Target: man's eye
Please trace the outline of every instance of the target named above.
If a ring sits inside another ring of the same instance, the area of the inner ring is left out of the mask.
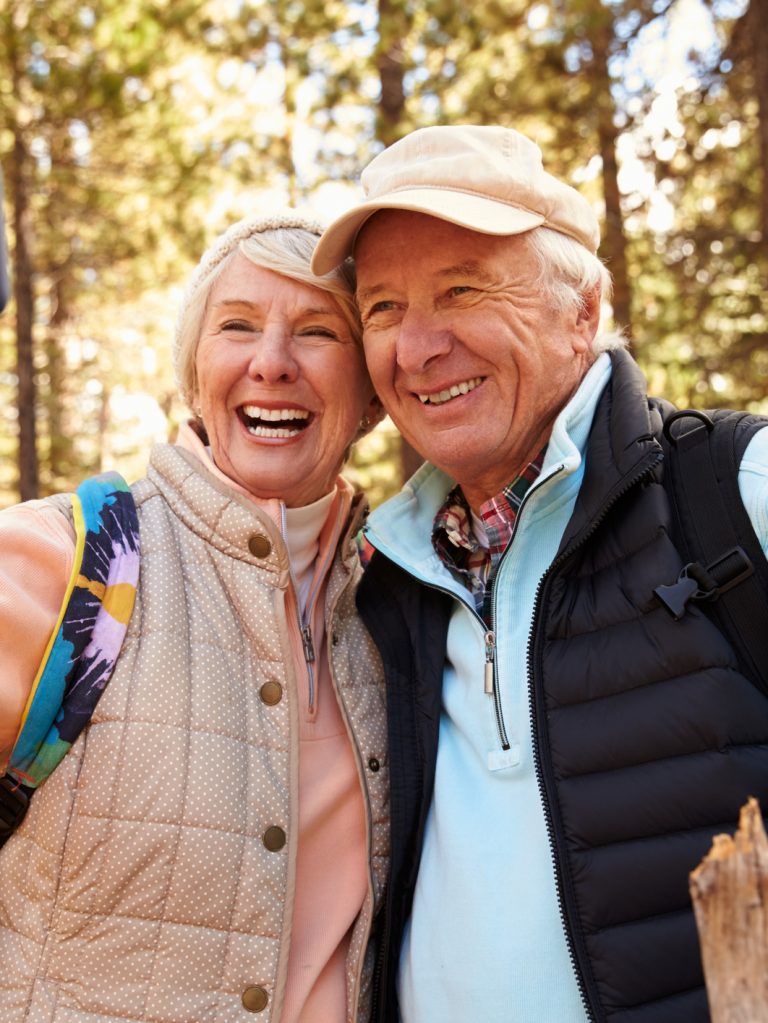
[[[395,304],[392,300],[383,300],[373,304],[367,311],[368,316],[381,312],[386,312],[390,311],[394,308]]]
[[[448,290],[449,295],[453,296],[457,296],[465,294],[470,292],[474,290],[471,286],[462,286],[459,285],[450,287]]]

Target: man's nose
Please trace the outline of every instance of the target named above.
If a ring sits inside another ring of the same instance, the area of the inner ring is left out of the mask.
[[[400,321],[397,343],[397,364],[404,372],[411,375],[420,373],[429,367],[432,361],[449,353],[453,343],[453,334],[439,312],[408,308]]]
[[[296,379],[299,371],[293,339],[290,331],[278,325],[265,326],[259,337],[255,339],[254,348],[248,367],[248,374],[251,379],[268,383],[292,382]]]

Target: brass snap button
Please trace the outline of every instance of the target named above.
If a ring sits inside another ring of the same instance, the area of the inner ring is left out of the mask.
[[[268,706],[273,706],[279,703],[282,697],[282,687],[277,681],[268,681],[261,686],[260,691],[261,700]]]
[[[257,1012],[261,1011],[267,1006],[268,1000],[268,994],[264,988],[257,985],[245,989],[241,997],[243,1007],[250,1012]]]
[[[271,541],[263,534],[255,534],[248,539],[248,548],[253,556],[262,559],[268,557],[272,549]]]
[[[282,849],[286,842],[286,835],[283,829],[278,826],[271,826],[265,832],[263,836],[263,841],[266,848],[270,851],[276,852]]]

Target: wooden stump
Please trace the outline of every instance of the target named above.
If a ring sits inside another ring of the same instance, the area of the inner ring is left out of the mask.
[[[768,844],[758,802],[751,798],[741,810],[739,827],[733,838],[727,835],[715,835],[711,850],[690,876],[690,888],[698,929],[712,1023],[768,1023]]]

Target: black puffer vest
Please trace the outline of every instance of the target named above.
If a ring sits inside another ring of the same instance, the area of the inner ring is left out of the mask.
[[[734,650],[710,618],[695,604],[676,622],[653,594],[655,587],[675,581],[684,561],[673,539],[669,501],[662,482],[663,462],[658,437],[670,405],[647,400],[642,374],[626,352],[614,353],[612,380],[597,409],[590,436],[583,484],[559,551],[540,589],[530,641],[536,756],[567,934],[589,1017],[608,1023],[702,1023],[709,1019],[695,924],[688,891],[688,875],[707,852],[716,833],[735,830],[740,807],[752,794],[768,809],[768,698],[740,672]],[[410,911],[422,833],[434,779],[442,666],[451,598],[422,586],[380,555],[375,555],[358,595],[358,606],[384,657],[388,682],[392,808],[392,871],[382,934],[376,1020],[397,1020],[395,979],[402,929]]]

